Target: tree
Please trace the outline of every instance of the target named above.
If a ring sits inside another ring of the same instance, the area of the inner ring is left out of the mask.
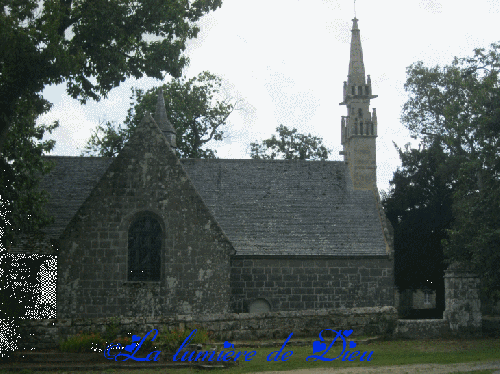
[[[202,72],[196,77],[187,80],[183,78],[173,79],[168,83],[162,86],[167,114],[169,120],[176,130],[177,144],[177,153],[180,158],[214,158],[216,151],[206,147],[211,140],[219,141],[223,139],[223,132],[222,128],[226,123],[235,106],[229,99],[223,97],[222,86],[222,79],[208,72]],[[154,114],[157,100],[158,88],[152,88],[145,93],[141,90],[134,90],[131,99],[135,99],[136,103],[131,105],[124,125],[117,127],[110,123],[100,124],[94,131],[85,148],[84,154],[112,157],[117,155],[147,112]]]
[[[36,303],[40,292],[39,288],[26,289],[26,285],[37,286],[37,270],[47,260],[46,256],[19,256],[13,257],[5,250],[18,243],[19,238],[23,235],[27,235],[33,238],[40,234],[40,230],[46,225],[52,222],[52,218],[47,213],[44,208],[48,195],[37,187],[41,177],[49,172],[53,165],[41,156],[45,153],[51,151],[56,143],[52,140],[43,141],[43,137],[46,132],[50,133],[58,126],[57,122],[51,125],[36,125],[36,118],[50,109],[51,104],[44,100],[35,98],[35,103],[25,99],[18,101],[13,118],[13,126],[9,129],[0,158],[1,167],[0,182],[0,319],[13,317],[17,318],[27,316],[27,311],[35,311],[37,307]],[[41,317],[36,312],[34,316]]]
[[[310,160],[326,160],[331,152],[322,143],[322,138],[314,137],[310,134],[306,135],[297,133],[297,129],[290,130],[285,126],[281,125],[275,129],[279,136],[274,135],[269,139],[263,140],[261,144],[255,142],[250,144],[251,148],[251,158],[256,159],[272,159],[281,158],[289,160],[291,159]]]
[[[128,128],[121,125],[117,126],[108,121],[104,123],[101,123],[94,129],[92,134],[88,141],[82,154],[82,156],[88,155],[92,156],[109,157],[113,157],[117,156],[129,138],[132,131]]]
[[[400,291],[421,289],[436,290],[437,309],[444,310],[444,284],[443,273],[445,265],[443,253],[442,240],[448,237],[447,232],[451,225],[452,219],[452,200],[453,184],[449,181],[453,178],[447,165],[448,155],[444,153],[438,141],[434,140],[430,147],[422,149],[409,149],[408,144],[404,151],[398,148],[402,165],[395,173],[390,183],[391,188],[382,201],[386,214],[394,229],[395,263],[395,284]]]
[[[402,120],[414,137],[422,139],[423,144],[429,145],[435,140],[439,142],[448,156],[448,163],[454,171],[454,182],[453,209],[454,223],[449,232],[449,239],[444,241],[445,251],[450,260],[466,264],[474,271],[480,275],[482,280],[483,298],[500,297],[500,196],[500,109],[498,105],[500,101],[500,91],[498,69],[500,65],[500,45],[492,44],[490,50],[476,49],[472,58],[455,58],[451,66],[428,68],[419,62],[407,68],[407,80],[405,87],[410,96],[403,108]]]
[[[39,107],[26,100],[18,102],[13,120],[14,124],[8,132],[4,148],[0,155],[0,161],[2,169],[0,176],[0,208],[2,212],[0,216],[0,226],[4,231],[1,240],[2,245],[7,248],[18,239],[20,233],[38,233],[40,229],[52,221],[46,212],[44,206],[48,198],[46,192],[39,190],[38,185],[40,178],[49,172],[53,164],[42,157],[45,153],[51,152],[55,144],[54,140],[42,140],[45,133],[50,133],[59,126],[57,122],[51,125],[40,125],[36,126],[35,122],[37,117],[50,109],[51,104],[44,100],[44,106]]]
[[[2,112],[0,119],[0,150],[8,129],[12,125],[18,100],[41,101],[40,93],[46,85],[67,82],[67,91],[74,98],[79,98],[83,104],[89,98],[98,100],[130,76],[139,78],[145,75],[163,80],[164,73],[179,77],[188,60],[183,54],[188,40],[197,36],[199,28],[195,23],[205,14],[221,6],[221,0],[138,0],[134,1],[116,0],[49,0],[41,2],[36,0],[0,0],[0,93],[0,105]]]

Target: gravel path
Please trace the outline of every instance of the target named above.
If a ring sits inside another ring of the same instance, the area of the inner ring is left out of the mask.
[[[362,373],[379,374],[412,374],[416,373],[435,374],[439,374],[463,372],[467,372],[479,370],[496,370],[492,372],[500,374],[500,361],[489,361],[487,362],[480,362],[449,364],[426,364],[406,365],[396,366],[374,367],[364,367],[342,368],[303,369],[288,371],[270,371],[259,373],[250,373],[253,374],[358,374]]]

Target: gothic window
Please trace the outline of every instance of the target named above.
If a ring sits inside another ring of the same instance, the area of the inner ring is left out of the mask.
[[[370,95],[369,88],[368,84],[367,86],[365,86],[366,95],[368,95],[366,96]]]
[[[358,123],[356,118],[355,120],[354,135],[357,135],[358,133]]]
[[[359,95],[363,95],[363,89],[362,91],[363,87],[364,86],[358,86],[358,93]]]
[[[128,281],[160,281],[160,269],[161,263],[160,258],[162,238],[162,230],[159,221],[151,216],[144,215],[137,218],[131,225],[128,231]]]
[[[361,122],[360,125],[360,135],[363,135],[363,122]]]
[[[352,95],[355,95],[355,86],[352,86]]]
[[[371,135],[374,135],[374,125],[372,122],[371,127]]]
[[[363,118],[363,113],[361,108],[358,108],[358,114],[359,118]]]

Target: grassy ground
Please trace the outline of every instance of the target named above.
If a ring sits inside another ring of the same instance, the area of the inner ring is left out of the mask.
[[[331,367],[345,368],[349,367],[403,365],[426,363],[437,363],[442,364],[491,360],[500,359],[500,352],[499,348],[500,339],[482,339],[478,340],[438,340],[420,341],[389,341],[375,342],[368,345],[358,345],[355,350],[373,352],[370,362],[356,360],[352,362],[343,361],[339,358],[332,362],[316,361],[306,361],[306,357],[312,355],[312,346],[285,348],[284,352],[290,350],[294,352],[288,361],[267,362],[267,355],[278,348],[257,349],[257,354],[251,362],[241,362],[238,368],[231,369],[231,373],[244,373],[273,370],[286,370]],[[341,351],[340,347],[327,353],[326,357],[336,357]],[[184,371],[189,374],[195,371]]]
[[[262,371],[276,371],[333,367],[342,368],[365,366],[369,367],[374,366],[406,365],[427,363],[444,364],[461,363],[477,361],[500,360],[500,339],[488,339],[460,340],[430,340],[408,341],[379,341],[364,345],[359,344],[355,349],[346,348],[351,351],[373,352],[370,362],[365,361],[361,362],[357,359],[353,361],[343,361],[339,358],[331,362],[315,361],[306,361],[306,357],[312,355],[312,346],[287,346],[282,352],[293,351],[287,362],[279,361],[267,361],[267,357],[271,352],[279,350],[281,347],[251,348],[237,348],[236,351],[258,351],[251,361],[238,360],[239,365],[230,369],[216,369],[209,372],[214,373],[246,373]],[[200,372],[194,369],[146,369],[142,370],[118,370],[123,374],[147,374],[158,373],[191,374]],[[341,351],[340,347],[333,349],[325,356],[331,358],[336,357]],[[474,373],[492,373],[492,370],[477,371]],[[109,374],[117,370],[108,370]],[[55,374],[54,370],[50,373]]]

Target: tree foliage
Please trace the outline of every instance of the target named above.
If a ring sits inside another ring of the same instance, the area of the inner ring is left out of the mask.
[[[50,105],[46,100],[43,106],[39,107],[24,99],[16,108],[13,126],[8,132],[0,159],[2,170],[0,177],[0,208],[2,212],[0,216],[0,226],[4,231],[1,240],[3,246],[8,248],[18,237],[20,233],[36,233],[44,226],[51,222],[51,218],[47,214],[44,207],[47,200],[47,194],[38,188],[39,179],[50,171],[53,164],[42,158],[43,154],[50,152],[55,145],[55,141],[42,139],[46,132],[50,133],[58,126],[57,122],[51,125],[35,125],[36,118],[50,109]]]
[[[169,120],[176,130],[178,156],[182,158],[214,158],[217,151],[207,148],[209,141],[219,141],[223,139],[223,128],[234,109],[235,105],[231,100],[224,96],[222,82],[220,78],[208,72],[202,72],[196,77],[187,80],[183,78],[177,78],[162,86],[167,114]],[[111,123],[101,124],[95,129],[85,148],[84,154],[96,155],[112,157],[117,155],[148,111],[154,116],[159,88],[154,88],[144,92],[140,90],[134,90],[131,98],[137,102],[131,104],[127,117],[123,125],[115,126]]]
[[[294,128],[290,130],[285,126],[281,125],[276,128],[277,136],[274,133],[270,139],[263,140],[261,144],[255,142],[250,144],[251,148],[251,158],[256,159],[275,159],[279,158],[288,160],[292,159],[307,160],[326,160],[331,152],[322,143],[322,138],[314,137],[310,134],[306,135],[297,133],[298,130]]]
[[[408,144],[404,151],[398,148],[402,165],[395,173],[390,183],[391,187],[388,193],[383,199],[384,210],[394,229],[395,263],[395,284],[400,291],[408,289],[421,289],[436,290],[438,308],[444,309],[444,292],[443,273],[445,265],[443,253],[442,240],[448,237],[447,232],[451,225],[452,219],[452,195],[453,189],[452,176],[448,167],[448,155],[444,153],[439,142],[435,141],[430,147],[422,149],[409,149]]]
[[[54,140],[44,141],[43,137],[46,132],[52,132],[59,124],[36,126],[35,122],[38,116],[50,110],[50,105],[46,100],[34,95],[29,99],[25,98],[17,103],[12,121],[13,125],[10,129],[5,140],[5,145],[0,153],[0,329],[2,337],[0,344],[0,360],[6,357],[16,349],[20,340],[19,326],[23,312],[23,308],[12,294],[12,288],[5,275],[10,273],[10,267],[7,260],[7,247],[17,243],[20,234],[37,234],[39,230],[52,221],[52,217],[47,214],[44,208],[47,198],[46,193],[38,189],[38,184],[40,177],[49,172],[52,165],[42,158],[43,153],[50,151],[54,146]]]
[[[466,264],[482,277],[483,297],[500,296],[500,112],[500,92],[498,67],[500,67],[500,45],[492,44],[490,50],[476,49],[473,56],[469,58],[455,58],[451,66],[427,68],[420,62],[408,67],[405,88],[410,96],[403,108],[402,120],[415,138],[420,138],[426,146],[437,140],[448,156],[449,169],[453,171],[453,182],[455,186],[453,198],[453,209],[454,223],[449,232],[449,239],[444,241],[446,253],[452,261],[457,261]]]
[[[188,40],[197,36],[199,28],[195,23],[205,14],[221,6],[221,0],[134,0],[47,0],[42,2],[35,0],[0,0],[0,105],[2,112],[0,119],[0,140],[4,138],[8,128],[12,125],[16,105],[20,99],[41,100],[40,93],[46,85],[66,82],[68,93],[74,98],[79,98],[83,103],[90,98],[98,100],[128,77],[140,78],[144,75],[161,79],[167,74],[178,77],[188,60],[183,54]]]
[[[93,131],[82,153],[82,156],[88,155],[92,156],[111,157],[115,157],[121,150],[129,138],[132,131],[128,128],[121,125],[116,126],[109,121],[99,124]]]

